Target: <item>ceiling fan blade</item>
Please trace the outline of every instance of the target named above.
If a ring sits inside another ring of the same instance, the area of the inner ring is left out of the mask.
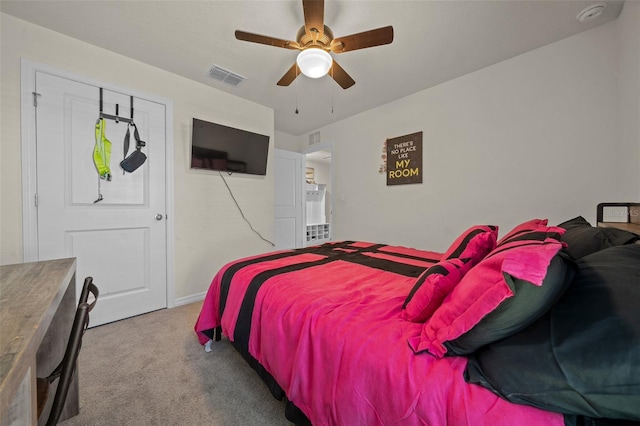
[[[320,38],[324,33],[324,0],[303,0],[303,7],[305,23],[305,29],[307,34],[312,36],[316,40]],[[317,33],[317,37],[312,34]]]
[[[355,84],[355,82],[344,69],[334,60],[331,69],[329,70],[329,74],[343,89],[347,89]]]
[[[299,50],[301,48],[297,42],[274,38],[274,37],[260,35],[246,32],[238,30],[235,31],[235,36],[238,40],[251,42],[273,46],[278,47],[295,50]]]
[[[300,71],[297,65],[297,63],[294,63],[293,65],[283,76],[277,83],[277,85],[282,86],[287,86],[291,84],[296,78],[299,74],[300,76]]]
[[[340,53],[377,46],[381,45],[390,44],[393,40],[393,26],[388,26],[334,39],[331,44],[331,51],[335,53]]]

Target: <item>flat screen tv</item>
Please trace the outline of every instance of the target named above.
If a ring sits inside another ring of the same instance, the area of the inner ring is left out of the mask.
[[[200,169],[259,175],[266,175],[269,140],[268,136],[263,135],[198,119],[194,118],[192,127],[191,160],[191,168]]]

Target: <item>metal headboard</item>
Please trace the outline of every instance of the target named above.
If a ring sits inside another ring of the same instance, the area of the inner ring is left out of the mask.
[[[634,202],[613,202],[611,203],[601,203],[597,205],[597,226],[611,227],[615,227],[631,231],[637,233],[640,231],[640,203]]]
[[[607,222],[624,223],[636,223],[640,224],[640,203],[600,203],[597,207],[597,222],[602,222],[609,223]]]

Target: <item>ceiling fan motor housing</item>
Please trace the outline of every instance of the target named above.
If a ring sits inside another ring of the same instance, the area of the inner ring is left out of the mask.
[[[296,40],[300,46],[304,48],[312,46],[317,46],[322,48],[326,50],[329,50],[331,42],[333,39],[333,34],[330,28],[324,25],[324,29],[323,34],[318,33],[320,32],[315,31],[310,34],[307,33],[304,24],[298,31],[297,35]]]

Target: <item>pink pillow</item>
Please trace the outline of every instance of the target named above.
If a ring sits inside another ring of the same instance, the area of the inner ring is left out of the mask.
[[[464,260],[469,259],[471,262],[471,267],[475,265],[495,248],[498,234],[498,227],[487,225],[477,225],[471,227],[462,233],[447,250],[441,259],[450,259],[459,258]]]
[[[548,219],[533,219],[522,223],[515,227],[498,241],[498,245],[504,242],[504,241],[513,237],[516,237],[521,234],[528,231],[533,231],[537,229],[542,227],[546,227],[548,223]]]
[[[470,330],[486,316],[493,311],[507,299],[513,297],[515,293],[505,279],[505,275],[524,281],[531,285],[541,286],[552,259],[563,246],[559,239],[565,229],[555,227],[542,227],[535,230],[519,232],[517,238],[503,242],[476,266],[471,269],[453,289],[425,324],[419,338],[410,339],[409,343],[415,352],[427,351],[437,357],[443,357],[447,351],[444,344],[457,338]]]
[[[470,264],[464,262],[460,259],[451,259],[442,261],[432,266],[420,275],[404,303],[403,308],[402,317],[408,321],[417,322],[424,322],[432,315],[456,284],[458,284],[464,275],[470,268]]]

